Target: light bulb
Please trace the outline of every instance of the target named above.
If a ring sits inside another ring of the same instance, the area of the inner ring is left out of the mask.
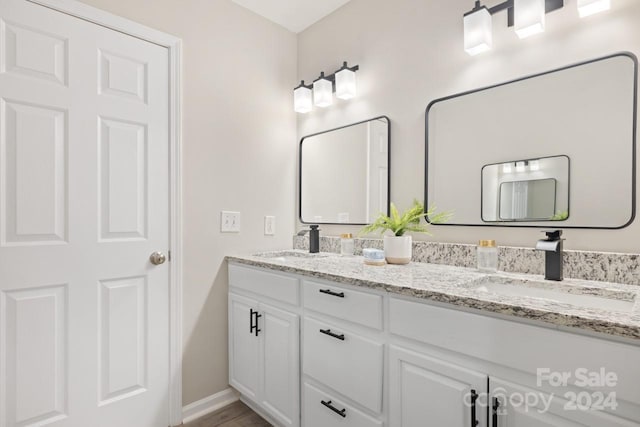
[[[312,111],[312,91],[308,87],[304,86],[304,81],[302,81],[300,86],[294,89],[294,111],[301,113],[306,113]]]
[[[514,9],[515,19],[514,28],[518,37],[522,39],[541,32],[545,31],[545,0],[514,0]]]
[[[463,19],[464,27],[464,49],[468,54],[473,56],[492,49],[492,20],[491,15],[486,7],[482,7],[464,15]]]
[[[529,161],[529,167],[531,171],[538,171],[540,168],[540,164],[539,160],[533,160]]]
[[[578,0],[577,3],[579,15],[581,18],[584,17],[608,10],[610,9],[610,0]]]
[[[504,163],[502,168],[502,172],[505,174],[508,174],[512,172],[512,168],[511,163]]]
[[[324,73],[321,73],[320,78],[313,83],[313,97],[315,105],[322,108],[327,107],[331,105],[333,101],[332,92],[333,94],[333,86],[332,82],[324,77]]]
[[[336,90],[336,97],[342,99],[347,100],[352,98],[356,96],[357,91],[356,80],[356,72],[346,68],[346,61],[343,68],[335,74]]]
[[[517,162],[516,163],[516,172],[524,172],[526,168],[526,165],[524,161],[519,161]]]

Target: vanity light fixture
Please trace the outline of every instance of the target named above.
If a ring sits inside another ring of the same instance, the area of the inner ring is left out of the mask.
[[[579,15],[581,18],[595,14],[600,12],[605,11],[610,9],[610,0],[577,0],[577,4]]]
[[[526,169],[526,162],[524,161],[519,161],[517,162],[516,163],[516,172],[524,172]]]
[[[495,6],[489,8],[482,5],[480,0],[476,0],[474,8],[463,16],[464,30],[464,48],[467,53],[474,55],[492,49],[492,34],[491,29],[492,21],[491,17],[497,13],[506,10],[507,14],[507,25],[514,28],[520,39],[545,31],[545,14],[564,7],[564,0],[507,0]]]
[[[502,172],[505,174],[509,174],[512,173],[512,164],[510,163],[504,163],[502,168]]]
[[[351,67],[350,68],[345,60],[342,67],[332,74],[325,76],[325,72],[321,72],[319,78],[314,81],[312,86],[306,86],[302,80],[300,85],[294,89],[294,111],[301,113],[306,113],[311,111],[313,104],[322,108],[330,106],[333,102],[333,92],[335,92],[337,98],[347,100],[357,96],[356,71],[360,70],[358,65]],[[311,97],[313,92],[313,102]]]
[[[532,171],[538,171],[540,168],[540,164],[539,160],[532,160],[528,162],[529,164],[529,169]]]
[[[312,110],[312,85],[304,85],[304,80],[302,80],[299,86],[294,89],[294,111],[301,113],[306,113]]]

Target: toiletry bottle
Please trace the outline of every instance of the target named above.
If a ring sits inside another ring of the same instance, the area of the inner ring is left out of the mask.
[[[318,253],[319,251],[320,242],[319,231],[319,226],[317,225],[311,225],[310,227],[309,238],[309,252],[312,253]]]
[[[341,234],[341,254],[350,256],[354,255],[355,251],[355,245],[353,237],[351,233],[344,233],[346,234]]]
[[[495,240],[480,240],[477,250],[477,266],[480,271],[489,273],[497,271],[498,261],[498,251]]]

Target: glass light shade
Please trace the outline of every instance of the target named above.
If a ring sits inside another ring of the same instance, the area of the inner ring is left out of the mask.
[[[533,160],[529,161],[529,167],[531,171],[538,171],[540,168],[540,164],[538,160]]]
[[[333,91],[332,82],[323,78],[321,78],[313,83],[313,96],[315,105],[322,108],[327,107],[331,105],[333,101],[332,94]]]
[[[514,30],[520,39],[545,31],[545,0],[514,0],[514,11],[515,17]]]
[[[519,161],[517,162],[516,163],[516,172],[524,172],[526,168],[526,165],[524,161]]]
[[[502,172],[505,174],[508,174],[512,172],[512,168],[511,163],[504,163],[502,168]]]
[[[299,87],[294,90],[294,111],[301,113],[309,113],[312,109],[312,90],[306,87]]]
[[[342,99],[346,100],[355,97],[357,92],[356,83],[356,73],[348,69],[343,69],[335,74],[336,88],[336,97]]]
[[[581,18],[601,12],[610,9],[610,0],[578,0],[577,3],[579,15]]]
[[[484,7],[476,11],[465,15],[463,19],[464,25],[464,48],[467,53],[472,56],[490,50],[492,46],[492,20],[491,15],[487,9]]]

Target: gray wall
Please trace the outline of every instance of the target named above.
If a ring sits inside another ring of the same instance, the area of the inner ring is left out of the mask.
[[[298,116],[298,137],[379,115],[388,115],[392,121],[391,152],[391,199],[402,209],[409,206],[414,197],[422,200],[424,192],[424,129],[425,107],[434,99],[532,74],[621,51],[630,51],[640,56],[640,2],[636,0],[615,0],[611,11],[583,19],[578,18],[575,1],[567,1],[564,8],[547,15],[547,32],[521,41],[507,25],[505,12],[494,16],[494,50],[472,58],[463,51],[462,15],[473,7],[473,2],[465,0],[434,1],[418,0],[353,0],[298,36],[298,80],[316,78],[320,71],[333,72],[345,60],[360,65],[358,97],[349,101],[338,100],[332,107]],[[541,234],[535,229],[435,226],[429,240],[468,243],[473,243],[480,239],[496,239],[498,244],[532,247]],[[567,230],[566,248],[634,253],[639,251],[640,220],[623,230]],[[329,235],[358,231],[358,227],[336,226],[323,226],[323,233]],[[619,196],[628,198],[627,192]]]
[[[181,38],[184,44],[183,72],[184,308],[184,389],[183,402],[188,404],[228,388],[227,350],[227,272],[222,258],[227,254],[290,247],[295,221],[296,143],[295,118],[292,108],[291,90],[296,81],[296,35],[226,0],[82,0],[89,4]],[[241,211],[241,234],[223,234],[219,232],[221,210]],[[276,236],[263,236],[263,215],[276,215]]]

